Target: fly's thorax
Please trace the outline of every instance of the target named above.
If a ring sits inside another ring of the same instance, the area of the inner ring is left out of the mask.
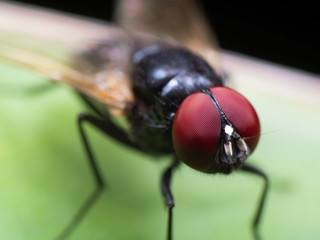
[[[222,82],[212,68],[201,58],[181,47],[177,48],[160,45],[151,45],[136,52],[133,56],[133,60],[132,83],[135,100],[129,119],[132,125],[133,134],[141,143],[149,148],[159,152],[174,152],[171,131],[174,117],[178,107],[187,96],[204,88],[222,84]]]
[[[180,47],[170,47],[159,45],[153,45],[142,49],[135,53],[133,57],[134,62],[133,75],[133,88],[135,96],[144,100],[148,105],[152,105],[158,102],[163,106],[163,111],[169,114],[176,111],[178,107],[185,97],[204,88],[222,85],[222,82],[220,78],[208,64],[205,60],[185,49]]]

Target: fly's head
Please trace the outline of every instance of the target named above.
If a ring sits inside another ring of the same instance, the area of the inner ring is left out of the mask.
[[[212,87],[212,88],[196,93],[190,95],[182,102],[177,111],[174,120],[172,134],[175,151],[180,160],[189,166],[202,172],[211,173],[223,173],[227,174],[242,166],[247,157],[253,152],[258,143],[260,132],[260,125],[258,117],[255,110],[247,99],[237,92],[227,87]]]

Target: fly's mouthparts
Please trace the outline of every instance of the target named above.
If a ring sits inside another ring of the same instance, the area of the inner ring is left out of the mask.
[[[233,153],[232,145],[231,141],[226,141],[224,144],[224,150],[226,155],[230,157],[234,154]]]
[[[224,153],[226,157],[233,159],[239,159],[243,161],[248,157],[250,153],[250,149],[245,141],[237,131],[231,126],[227,124],[223,127],[223,129],[225,134],[224,137],[225,139],[223,145]]]
[[[249,149],[246,143],[243,139],[244,138],[239,138],[236,142],[237,146],[241,151],[245,153],[245,155],[249,155]]]

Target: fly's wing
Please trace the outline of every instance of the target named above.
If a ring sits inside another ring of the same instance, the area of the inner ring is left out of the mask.
[[[0,60],[9,61],[36,72],[56,82],[60,82],[65,83],[82,93],[106,104],[111,108],[121,113],[129,103],[133,101],[133,96],[128,76],[130,65],[129,60],[133,50],[132,38],[125,32],[119,28],[96,21],[85,19],[78,19],[53,12],[45,11],[42,9],[28,8],[3,2],[0,2]],[[89,62],[90,58],[94,58],[94,53],[100,54],[100,57],[96,57],[93,62]]]
[[[218,63],[220,62],[219,57],[217,44],[214,34],[211,30],[209,25],[196,0],[121,0],[119,2],[115,16],[115,22],[126,29],[130,30],[147,32],[153,34],[170,41],[171,40],[183,45],[199,55],[206,59],[209,63],[217,72],[221,71]]]

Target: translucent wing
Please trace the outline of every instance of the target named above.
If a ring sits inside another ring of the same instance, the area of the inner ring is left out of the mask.
[[[9,4],[4,2],[0,2],[0,59],[18,64],[45,76],[54,81],[66,83],[75,89],[108,105],[119,110],[124,110],[129,102],[133,101],[133,96],[128,78],[130,53],[133,51],[132,38],[127,33],[119,28],[104,23],[86,19],[77,19],[41,9],[29,8]],[[95,58],[96,61],[90,62],[90,54],[98,49],[101,50],[95,54],[100,54],[100,56]],[[98,62],[104,60],[104,63]]]
[[[115,22],[124,28],[130,30],[146,32],[153,34],[167,40],[177,42],[177,43],[185,46],[194,52],[200,55],[207,60],[216,71],[220,72],[219,61],[219,53],[215,36],[203,14],[197,0],[121,0],[119,2],[115,17]]]
[[[54,81],[65,83],[86,95],[94,98],[121,112],[134,100],[130,82],[131,62],[131,56],[138,46],[145,46],[164,39],[168,43],[183,45],[206,58],[217,71],[217,61],[218,54],[214,46],[213,37],[208,28],[201,12],[193,0],[127,0],[119,2],[116,21],[122,28],[117,27],[90,19],[80,19],[38,9],[22,7],[0,1],[0,59],[14,62],[37,72]]]

